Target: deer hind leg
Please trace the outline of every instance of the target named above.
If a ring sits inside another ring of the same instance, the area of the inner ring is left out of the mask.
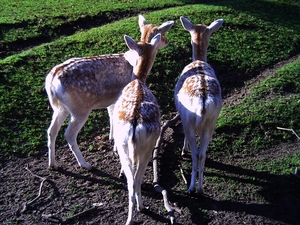
[[[144,207],[141,195],[141,186],[143,182],[143,178],[152,153],[152,149],[155,144],[155,142],[149,142],[148,141],[147,146],[142,146],[140,149],[142,150],[142,154],[139,154],[137,157],[137,166],[135,175],[136,185],[136,192],[135,190],[137,205],[137,211],[141,212],[142,210],[143,212]]]
[[[53,113],[52,119],[49,127],[47,131],[48,139],[48,146],[49,168],[56,169],[54,170],[58,169],[57,163],[55,159],[55,145],[57,136],[60,129],[67,116],[69,115],[68,111],[64,108],[58,109],[60,108],[53,108],[54,112]]]
[[[205,163],[206,157],[206,151],[212,136],[212,131],[206,131],[202,133],[200,137],[200,145],[199,154],[198,161],[199,159],[198,166],[198,175],[199,179],[197,191],[198,194],[203,194],[203,175]]]
[[[185,141],[187,147],[187,143],[188,144],[191,150],[192,160],[192,173],[191,178],[190,185],[187,191],[188,194],[191,194],[195,189],[195,185],[197,176],[198,162],[198,152],[196,139],[194,130],[187,125],[187,127],[185,126],[184,125]],[[185,124],[184,122],[183,124]]]
[[[68,143],[70,148],[76,159],[80,167],[81,167],[91,171],[92,167],[89,163],[85,161],[81,152],[79,149],[77,142],[77,136],[81,128],[82,128],[86,121],[88,117],[89,113],[88,113],[85,115],[80,117],[76,117],[72,115],[71,118],[69,125],[65,133],[65,137]]]
[[[127,154],[128,154],[126,150],[127,146],[122,146],[124,145],[120,144],[117,149],[119,154],[122,168],[127,179],[128,197],[129,201],[128,206],[129,204],[128,211],[128,215],[126,223],[126,225],[130,225],[132,222],[133,218],[133,214],[135,198],[135,189],[136,184],[134,180],[133,170],[132,163]]]

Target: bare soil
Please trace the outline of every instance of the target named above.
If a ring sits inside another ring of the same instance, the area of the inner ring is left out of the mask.
[[[46,150],[39,156],[23,158],[15,156],[10,160],[0,162],[0,224],[124,224],[127,218],[128,206],[128,194],[125,179],[119,178],[120,163],[118,157],[114,154],[111,142],[104,136],[96,136],[92,141],[79,143],[85,159],[93,165],[93,170],[89,172],[79,168],[74,157],[67,146],[60,146],[57,150],[57,159],[60,167],[59,171],[52,171],[47,168],[48,160]],[[258,155],[244,156],[225,156],[221,158],[215,158],[207,152],[204,188],[204,196],[186,195],[188,184],[184,183],[183,175],[189,181],[190,171],[186,170],[181,174],[180,165],[191,164],[190,153],[183,157],[176,153],[182,146],[183,137],[181,125],[179,122],[176,126],[168,129],[164,136],[163,148],[159,155],[160,185],[168,191],[169,201],[181,209],[183,214],[175,213],[177,224],[193,225],[210,224],[300,224],[300,192],[295,190],[295,185],[300,186],[300,179],[292,174],[284,176],[275,175],[267,171],[259,172],[251,168],[251,162],[256,161],[273,160],[288,153],[299,151],[300,142],[287,144],[285,143],[263,151]],[[151,161],[146,172],[142,189],[142,196],[147,209],[143,214],[135,211],[134,224],[170,224],[169,216],[164,207],[161,194],[156,192],[152,185],[153,177]],[[250,86],[273,73],[275,69],[298,58],[300,55],[279,63],[264,71],[248,82],[246,86],[227,95],[224,99],[224,105],[235,104],[247,94]],[[239,183],[239,192],[243,194],[239,198],[227,196],[232,186],[229,181],[233,179]],[[208,179],[216,176],[217,182],[224,182],[223,188],[216,189]],[[96,146],[93,151],[87,149],[91,145]],[[41,194],[33,203],[29,202]]]

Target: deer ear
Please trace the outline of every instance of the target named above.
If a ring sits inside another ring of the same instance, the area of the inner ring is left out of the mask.
[[[163,24],[158,27],[158,29],[161,33],[165,33],[166,32],[173,26],[174,22],[175,21],[166,21],[168,22],[164,22]]]
[[[216,20],[209,25],[208,28],[209,29],[211,34],[214,32],[218,31],[221,26],[223,22],[223,19],[219,19],[217,20]]]
[[[124,58],[128,61],[131,66],[135,66],[137,63],[138,58],[139,56],[137,52],[132,50],[128,50],[128,51],[124,53]]]
[[[159,33],[155,35],[151,40],[151,44],[156,48],[158,48],[159,44],[160,44],[161,34]]]
[[[138,45],[132,38],[127,35],[124,35],[124,39],[129,49],[129,51],[125,52],[124,56],[126,60],[131,64],[129,65],[135,66],[137,62],[139,55],[138,51],[139,49]]]
[[[182,16],[181,15],[180,20],[184,29],[190,32],[193,30],[194,30],[194,25],[186,18]]]
[[[147,24],[146,20],[145,19],[142,15],[139,15],[139,19],[138,22],[140,29],[145,25]]]
[[[138,45],[130,36],[126,35],[124,35],[124,39],[126,43],[126,44],[130,50],[133,50],[138,52],[139,47],[138,46]]]

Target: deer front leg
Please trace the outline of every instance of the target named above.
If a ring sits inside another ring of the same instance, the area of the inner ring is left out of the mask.
[[[109,115],[110,127],[109,140],[112,140],[113,138],[113,112],[115,104],[113,104],[109,106],[108,105],[107,110]],[[116,153],[116,148],[114,145],[114,150]]]

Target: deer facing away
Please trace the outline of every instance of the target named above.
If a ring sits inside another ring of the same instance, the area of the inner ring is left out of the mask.
[[[131,224],[133,219],[134,202],[137,201],[137,210],[140,211],[144,208],[141,196],[141,186],[147,165],[151,157],[153,148],[160,133],[160,113],[159,106],[156,99],[150,90],[146,85],[146,78],[152,67],[155,59],[161,36],[161,34],[158,34],[152,38],[151,43],[141,42],[137,43],[128,36],[124,36],[126,43],[130,50],[135,52],[135,59],[130,59],[133,66],[133,73],[136,78],[125,86],[115,105],[113,116],[114,136],[115,144],[120,158],[122,169],[125,174],[127,181],[129,196],[129,204],[128,217],[126,225]]]
[[[107,108],[110,118],[110,134],[109,138],[112,138],[113,131],[112,120],[112,113],[114,104],[124,86],[128,84],[133,79],[132,74],[133,68],[125,58],[126,53],[118,54],[104,55],[88,57],[72,58],[54,67],[47,75],[45,81],[45,88],[53,111],[52,120],[47,132],[48,136],[49,167],[54,169],[58,168],[55,158],[55,144],[58,132],[66,118],[71,115],[70,121],[64,135],[67,142],[77,161],[80,166],[89,170],[93,167],[87,162],[86,163],[76,141],[78,133],[86,121],[92,110],[96,109]],[[164,47],[169,43],[164,35],[172,26],[174,22],[170,21],[166,22],[159,26],[147,23],[143,16],[139,15],[139,24],[141,35],[141,41],[148,42],[157,34],[161,32],[161,38],[159,44],[159,49]]]
[[[185,136],[184,141],[184,145],[182,151],[183,155],[189,146],[191,150],[192,160],[192,172],[190,185],[187,192],[190,193],[195,191],[195,185],[198,172],[198,186],[197,190],[198,194],[202,194],[203,190],[203,174],[206,155],[206,151],[213,134],[214,128],[222,106],[221,89],[219,82],[212,67],[206,62],[207,58],[207,50],[211,34],[219,29],[223,23],[223,19],[219,19],[213,22],[208,26],[201,24],[194,25],[187,19],[181,16],[180,18],[183,28],[189,32],[191,36],[192,52],[192,59],[193,61],[184,68],[176,84],[174,94],[176,107],[180,115]],[[197,147],[196,136],[197,134],[200,138],[200,148]]]

